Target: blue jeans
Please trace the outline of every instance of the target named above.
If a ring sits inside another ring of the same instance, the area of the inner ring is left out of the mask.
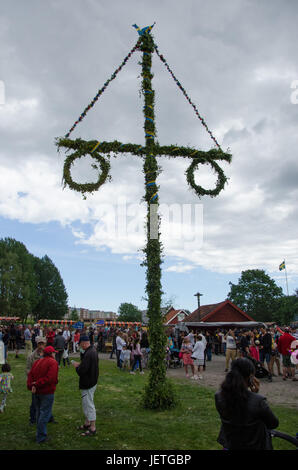
[[[32,392],[32,399],[30,407],[30,423],[32,424],[36,424],[36,394],[33,394]],[[51,413],[50,420],[50,421],[54,419],[53,415]]]
[[[135,371],[139,365],[139,367],[140,372],[142,372],[142,369],[141,356],[139,355],[134,355],[134,361],[132,367],[132,371]]]
[[[36,439],[38,443],[44,441],[47,436],[47,424],[52,414],[52,408],[54,401],[54,394],[50,394],[46,395],[36,394],[36,408],[37,428]]]
[[[32,399],[30,407],[30,422],[33,423],[31,424],[36,423],[36,394],[33,394],[32,392]]]
[[[212,359],[212,350],[211,348],[207,348],[206,352],[207,360],[207,361],[211,361]]]

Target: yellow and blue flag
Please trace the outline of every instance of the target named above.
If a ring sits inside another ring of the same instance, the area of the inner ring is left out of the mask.
[[[284,269],[285,269],[286,265],[285,267],[285,261],[284,261],[279,265],[279,269],[280,271]]]
[[[144,35],[146,32],[150,32],[153,27],[154,27],[155,23],[155,21],[153,25],[142,28],[142,29],[137,26],[139,25],[135,25],[137,24],[132,25],[137,31],[140,36]]]

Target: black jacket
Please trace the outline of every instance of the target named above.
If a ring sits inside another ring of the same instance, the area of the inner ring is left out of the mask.
[[[225,448],[231,450],[272,450],[272,444],[269,430],[276,428],[280,424],[277,418],[273,413],[270,408],[265,397],[256,393],[249,391],[245,416],[241,423],[237,422],[234,416],[227,416],[225,410],[221,392],[216,392],[215,397],[215,401],[216,407],[221,419],[222,423],[219,435],[217,441]]]
[[[80,365],[76,369],[76,371],[79,376],[79,388],[84,390],[89,389],[96,385],[98,380],[99,372],[98,358],[98,354],[96,350],[92,345],[83,353]]]
[[[272,337],[270,333],[266,333],[260,337],[260,345],[263,346],[263,352],[266,353],[271,353],[272,347]]]
[[[63,351],[65,347],[65,340],[62,334],[59,334],[55,337],[54,342],[54,348],[58,350],[59,351]]]

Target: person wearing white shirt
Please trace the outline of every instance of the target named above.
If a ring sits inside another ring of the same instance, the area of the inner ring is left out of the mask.
[[[195,338],[193,333],[191,330],[190,333],[185,337],[189,339],[192,345],[193,347],[195,343]]]
[[[194,374],[194,379],[202,379],[203,377],[202,375],[204,363],[205,347],[205,345],[202,338],[202,335],[198,335],[197,338],[192,354],[192,358],[194,359],[194,363],[197,368],[198,374]]]
[[[118,332],[118,334],[116,338],[116,349],[117,363],[117,367],[121,368],[120,360],[120,356],[124,345],[126,345],[126,343],[122,337],[122,336],[121,332]]]
[[[205,370],[206,366],[205,364],[206,360],[206,349],[207,341],[205,337],[202,332],[197,333],[202,337],[202,341],[204,345],[204,361],[203,370]]]
[[[71,335],[70,336],[70,332],[68,328],[69,327],[66,327],[63,332],[63,336],[66,342],[68,343],[70,339]]]

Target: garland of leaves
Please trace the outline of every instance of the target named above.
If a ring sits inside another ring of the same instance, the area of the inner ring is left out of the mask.
[[[65,184],[83,194],[97,190],[107,180],[110,164],[99,155],[98,150],[102,153],[129,153],[144,157],[150,149],[152,163],[156,156],[180,157],[193,158],[192,163],[185,172],[188,183],[199,197],[207,195],[215,197],[223,190],[227,180],[224,173],[214,160],[224,160],[231,163],[231,155],[222,151],[217,141],[182,86],[172,71],[165,59],[160,53],[150,34],[153,26],[141,29],[133,25],[138,31],[140,38],[121,64],[98,92],[63,139],[59,139],[57,143],[58,147],[64,147],[77,150],[74,154],[67,157],[64,164],[63,179]],[[75,141],[68,139],[70,134],[93,106],[110,83],[117,75],[137,49],[141,49],[143,53],[142,70],[142,89],[145,99],[144,113],[145,119],[144,127],[146,143],[145,147],[134,144],[124,144],[118,141],[110,142],[86,142],[79,139]],[[151,86],[151,80],[153,76],[151,72],[151,54],[155,51],[194,110],[200,121],[216,144],[217,148],[206,152],[200,151],[189,147],[161,146],[155,144],[156,131],[154,121],[154,92]],[[98,177],[97,182],[81,184],[73,181],[70,169],[75,160],[89,153],[99,164],[102,172]],[[205,164],[210,163],[213,170],[217,175],[217,181],[214,189],[206,189],[195,183],[195,177],[194,173],[199,164]],[[146,199],[152,202],[158,198],[156,179],[158,172],[158,168],[156,163],[152,166],[148,160],[145,167],[146,187],[151,189],[146,194]]]
[[[181,84],[176,77],[163,56],[159,52],[158,48],[156,44],[154,44],[154,47],[157,54],[160,59],[164,64],[167,69],[173,78],[175,82],[182,92],[186,98],[188,102],[192,105],[197,116],[200,120],[202,124],[206,129],[210,136],[213,140],[218,148],[218,149],[222,150],[216,139],[208,127],[205,121],[201,116],[197,108],[190,98]]]
[[[105,159],[95,150],[92,154],[92,158],[94,158],[99,165],[101,170],[101,174],[99,174],[97,182],[93,183],[87,183],[83,184],[74,182],[71,176],[71,167],[76,159],[80,159],[89,152],[76,151],[65,160],[63,175],[64,184],[69,186],[69,188],[80,192],[84,194],[88,192],[93,192],[99,189],[105,182],[109,174],[110,167],[110,163]],[[94,169],[98,169],[97,165],[92,164]]]
[[[193,162],[185,172],[188,184],[193,188],[198,197],[208,195],[212,197],[216,196],[224,189],[227,179],[223,171],[215,161],[225,161],[230,163],[232,156],[217,149],[212,149],[206,152],[197,150],[190,147],[160,146],[154,143],[155,130],[154,125],[154,93],[144,96],[152,104],[144,106],[145,123],[144,127],[147,141],[150,142],[145,147],[135,144],[128,143],[124,144],[118,141],[108,142],[84,141],[80,139],[73,140],[64,138],[58,139],[57,144],[58,148],[64,147],[70,150],[75,150],[75,153],[66,157],[64,165],[63,176],[64,183],[71,188],[84,194],[87,192],[92,192],[96,190],[107,180],[110,164],[101,157],[98,152],[105,154],[115,153],[113,154],[129,153],[141,157],[145,157],[149,149],[151,158],[146,164],[144,169],[146,185],[151,189],[146,196],[146,200],[153,202],[158,196],[157,192],[156,178],[159,172],[155,157],[158,156],[190,158]],[[96,183],[81,183],[74,182],[71,176],[70,168],[74,161],[88,154],[100,163],[102,173]],[[207,164],[209,163],[218,176],[217,182],[214,189],[205,189],[201,186],[195,183],[195,177],[194,173],[199,164]],[[146,87],[149,83],[146,79]],[[97,150],[93,150],[95,146]]]
[[[101,95],[106,89],[110,82],[116,78],[118,74],[127,62],[134,52],[138,49],[140,45],[141,39],[139,39],[136,44],[125,58],[120,65],[107,81],[106,81],[104,85],[97,93],[93,99],[90,103],[84,110],[79,117],[77,121],[75,121],[74,125],[73,125],[65,136],[67,138],[68,138],[70,134],[75,128],[79,122],[81,122],[86,115],[88,111],[92,108],[97,101]]]

